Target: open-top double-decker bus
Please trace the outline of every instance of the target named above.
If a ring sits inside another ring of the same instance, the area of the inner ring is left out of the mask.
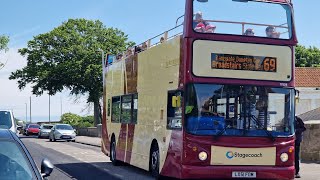
[[[184,179],[220,178],[294,179],[294,102],[295,98],[294,81],[294,47],[297,43],[294,25],[292,3],[287,0],[186,0],[184,19],[182,24],[145,42],[143,47],[136,46],[134,54],[130,52],[116,59],[109,55],[107,60],[103,62],[104,76],[102,143],[102,150],[116,166],[120,161],[150,171],[156,178],[160,175]],[[176,33],[180,28],[183,33]]]

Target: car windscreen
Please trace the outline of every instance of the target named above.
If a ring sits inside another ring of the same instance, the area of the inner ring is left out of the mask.
[[[45,125],[41,128],[44,129],[50,129],[54,126],[46,125]]]
[[[29,128],[39,128],[41,126],[37,125],[29,125]]]
[[[68,125],[58,125],[57,124],[56,129],[63,130],[73,130],[72,126]]]
[[[0,171],[0,175],[1,179],[11,179],[9,180],[21,179],[28,180],[35,179],[35,175],[30,163],[28,159],[23,151],[19,146],[18,144],[12,141],[6,141],[2,140],[4,141],[0,141]]]
[[[0,111],[0,129],[8,129],[12,127],[12,121],[10,112],[6,111]]]

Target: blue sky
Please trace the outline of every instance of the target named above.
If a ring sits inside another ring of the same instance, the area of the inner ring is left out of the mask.
[[[184,0],[163,0],[159,1],[151,0],[60,0],[49,1],[43,0],[5,0],[1,2],[0,21],[0,34],[9,35],[11,39],[10,46],[10,51],[6,54],[0,54],[0,60],[8,60],[7,66],[0,71],[0,108],[12,109],[16,112],[16,116],[21,118],[25,117],[25,103],[27,103],[30,95],[30,88],[26,88],[24,91],[18,92],[16,83],[7,79],[11,72],[23,67],[26,63],[25,58],[21,57],[17,53],[17,49],[26,46],[28,40],[30,40],[36,35],[48,32],[70,18],[83,18],[102,21],[108,27],[115,27],[120,29],[129,35],[129,40],[139,43],[164,31],[171,28],[175,25],[176,18],[184,13]],[[319,0],[310,0],[306,1],[298,0],[293,0],[295,9],[295,17],[296,27],[299,43],[303,45],[320,47],[320,27],[319,23],[320,13],[318,9],[320,2]],[[51,116],[58,118],[61,113],[61,98],[63,103],[63,112],[71,112],[86,115],[92,113],[85,103],[85,97],[81,97],[75,100],[78,102],[74,104],[75,98],[68,96],[68,91],[53,97],[52,96],[51,112]],[[48,104],[46,95],[41,97],[34,97],[35,108],[32,112],[33,116],[39,117],[39,120],[44,120],[48,113]],[[231,12],[226,10],[226,13],[233,13],[233,15],[240,12],[234,11]],[[252,15],[260,11],[258,8]],[[272,18],[276,17],[273,13]],[[14,87],[15,90],[9,89]]]

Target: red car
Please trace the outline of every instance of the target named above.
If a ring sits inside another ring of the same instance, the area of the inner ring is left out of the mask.
[[[26,130],[26,135],[28,136],[29,135],[38,134],[39,132],[39,128],[41,127],[37,124],[29,124]]]

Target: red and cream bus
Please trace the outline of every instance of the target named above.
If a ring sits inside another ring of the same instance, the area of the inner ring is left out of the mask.
[[[293,17],[292,3],[287,0],[186,0],[184,19],[182,24],[154,38],[147,40],[142,48],[136,46],[136,50],[132,55],[130,52],[118,59],[109,58],[103,63],[104,75],[104,94],[102,138],[102,151],[109,156],[114,165],[123,162],[152,172],[155,177],[162,176],[184,179],[223,178],[294,179],[294,128],[293,124],[295,112],[294,67],[294,48],[297,42]]]

